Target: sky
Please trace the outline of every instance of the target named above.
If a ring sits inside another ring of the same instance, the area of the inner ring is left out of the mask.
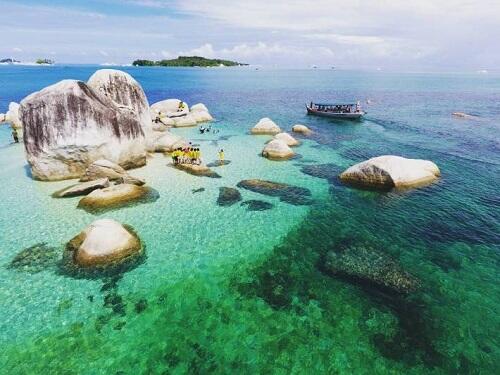
[[[12,57],[22,61],[33,61],[38,58],[50,58],[60,63],[106,63],[127,64],[136,59],[156,60],[174,58],[180,55],[197,55],[212,58],[225,58],[255,65],[285,67],[328,67],[409,71],[472,71],[500,69],[500,0],[317,0],[313,1],[299,0],[278,1],[264,0],[229,1],[225,0],[27,0],[0,0],[0,58]]]

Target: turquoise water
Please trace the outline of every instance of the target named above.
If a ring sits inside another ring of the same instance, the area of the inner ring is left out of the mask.
[[[500,359],[499,327],[500,203],[499,181],[500,77],[491,75],[445,75],[283,70],[125,68],[142,84],[151,103],[168,97],[180,97],[189,103],[204,102],[217,121],[218,134],[201,135],[194,129],[177,129],[173,131],[201,145],[206,161],[214,161],[221,146],[231,164],[216,169],[222,179],[197,178],[167,166],[169,159],[157,153],[146,167],[133,171],[161,194],[157,201],[94,215],[76,209],[78,198],[55,200],[49,195],[72,182],[45,183],[30,180],[21,145],[10,144],[10,129],[0,126],[0,176],[2,181],[0,255],[0,374],[59,373],[77,374],[252,373],[451,373],[496,373]],[[146,245],[146,260],[135,268],[114,278],[77,279],[63,273],[57,265],[66,242],[97,217],[110,217],[133,226]],[[323,179],[302,173],[303,166],[329,164],[321,170],[331,177],[355,162],[387,153],[433,160],[442,170],[442,178],[436,183],[418,190],[386,193],[361,191],[341,186],[335,178]],[[324,271],[323,258],[328,251],[350,245],[369,245],[397,259],[404,269],[421,279],[421,290],[405,298],[386,294],[354,280],[336,278]],[[76,66],[0,67],[0,112],[33,91],[64,78],[87,79],[98,67]],[[271,210],[252,212],[241,206],[221,207],[216,204],[219,186],[234,187],[241,179],[260,178],[310,188],[314,204],[300,207],[242,189],[243,200],[258,199],[274,204]],[[268,137],[248,135],[248,130],[265,115],[276,121],[284,129],[303,122],[316,132],[296,149],[301,157],[285,162],[269,162],[258,155]],[[369,100],[367,118],[361,123],[343,123],[305,116],[303,104],[308,101],[350,100],[354,98]],[[31,267],[13,268],[8,266],[19,252],[39,243],[47,243]],[[474,120],[455,119],[450,114],[458,110],[479,116]]]

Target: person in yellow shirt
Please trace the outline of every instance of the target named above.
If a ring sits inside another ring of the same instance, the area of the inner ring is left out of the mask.
[[[220,165],[224,165],[224,157],[225,159],[224,151],[225,150],[221,149],[218,154],[219,154],[219,161]]]

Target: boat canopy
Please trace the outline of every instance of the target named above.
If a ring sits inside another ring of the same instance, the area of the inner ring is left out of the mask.
[[[318,106],[325,107],[342,106],[356,106],[357,104],[356,102],[352,103],[314,103],[314,102],[311,104]]]

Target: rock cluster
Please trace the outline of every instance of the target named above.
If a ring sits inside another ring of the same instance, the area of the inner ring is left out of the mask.
[[[190,108],[186,103],[178,99],[168,99],[152,104],[150,110],[151,116],[156,123],[161,123],[168,126],[179,127],[186,127],[195,126],[199,123],[213,120],[213,118],[204,104],[200,103],[194,105]]]

